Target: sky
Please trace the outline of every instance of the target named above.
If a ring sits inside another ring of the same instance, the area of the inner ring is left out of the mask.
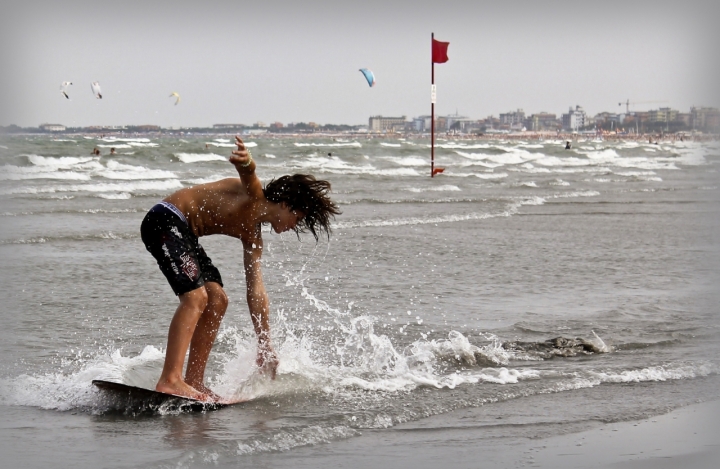
[[[522,108],[526,114],[549,112],[560,115],[578,104],[590,114],[623,111],[629,98],[631,112],[669,106],[687,113],[692,105],[720,107],[720,26],[720,2],[701,0],[671,1],[494,0],[306,1],[127,0],[118,2],[5,0],[0,17],[0,125],[35,127],[48,122],[67,126],[158,125],[165,127],[201,127],[224,123],[308,122],[359,125],[375,115],[413,117],[430,114],[430,37],[449,42],[449,62],[435,65],[436,115],[456,114],[478,119]],[[374,72],[378,84],[370,88],[358,69],[367,68]],[[89,83],[99,81],[104,95],[102,100],[94,98]],[[68,100],[59,92],[62,81],[71,81]],[[181,102],[175,106],[172,91],[181,94]]]

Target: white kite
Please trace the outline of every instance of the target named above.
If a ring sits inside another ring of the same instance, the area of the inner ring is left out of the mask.
[[[93,93],[97,99],[102,99],[102,94],[100,86],[98,82],[92,82],[91,84],[91,88]]]
[[[69,99],[69,97],[67,93],[67,87],[70,85],[72,85],[72,83],[67,81],[63,81],[60,88],[61,93],[68,99]]]
[[[176,100],[174,104],[177,105],[180,101],[180,95],[176,92],[172,92],[170,96],[168,97],[176,97]]]

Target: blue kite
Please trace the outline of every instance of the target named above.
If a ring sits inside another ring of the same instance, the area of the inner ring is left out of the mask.
[[[362,68],[358,71],[362,72],[365,77],[367,81],[369,86],[372,87],[376,84],[375,79],[373,72],[367,69],[363,68]]]

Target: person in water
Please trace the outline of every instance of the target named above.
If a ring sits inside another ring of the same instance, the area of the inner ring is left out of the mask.
[[[271,344],[269,322],[269,301],[263,281],[260,262],[263,250],[261,225],[268,224],[278,234],[292,229],[298,234],[309,231],[318,240],[320,232],[330,236],[330,220],[342,212],[329,197],[330,183],[305,174],[286,175],[263,186],[255,173],[256,164],[240,138],[236,137],[237,150],[233,151],[230,160],[240,176],[182,189],[168,196],[148,212],[141,225],[141,236],[147,250],[152,254],[180,302],[169,327],[165,363],[155,390],[202,400],[218,400],[218,396],[204,385],[204,372],[220,324],[228,305],[221,275],[197,240],[203,236],[221,234],[237,238],[242,242],[248,306],[258,341],[256,364],[274,379],[278,364],[278,358]],[[183,379],[182,373],[188,348],[188,365]]]
[[[571,149],[571,145],[570,141],[566,141],[566,144],[565,149],[567,150]]]

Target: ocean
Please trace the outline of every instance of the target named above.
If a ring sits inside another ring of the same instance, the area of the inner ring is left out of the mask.
[[[227,160],[233,148],[233,136],[134,137],[38,136],[4,136],[0,142],[0,445],[6,467],[122,468],[127,467],[403,467],[414,454],[416,468],[450,464],[442,449],[454,448],[467,458],[453,467],[483,467],[492,457],[479,449],[588,429],[599,423],[645,418],[696,402],[719,399],[720,331],[720,142],[637,141],[578,139],[568,151],[560,139],[437,140],[435,158],[444,173],[429,178],[429,139],[307,136],[247,137],[263,183],[285,174],[309,173],[332,182],[332,196],[344,212],[334,221],[331,239],[264,232],[263,272],[271,303],[271,331],[281,364],[274,382],[254,368],[255,340],[245,300],[241,243],[228,237],[212,236],[199,240],[222,273],[230,304],[208,366],[207,383],[220,395],[248,399],[246,403],[212,412],[194,413],[182,408],[134,405],[93,388],[92,379],[108,379],[153,388],[162,367],[168,325],[178,301],[140,239],[139,224],[149,208],[176,189],[237,175]]]

